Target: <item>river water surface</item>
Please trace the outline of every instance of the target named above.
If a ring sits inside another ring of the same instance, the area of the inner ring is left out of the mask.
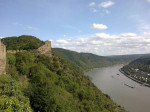
[[[115,66],[106,67],[97,69],[95,69],[84,74],[92,78],[92,82],[104,93],[108,94],[114,102],[115,102],[119,105],[123,106],[127,111],[132,112],[150,112],[150,87],[141,86],[136,82],[126,77],[126,76],[119,72],[119,69],[123,66],[119,65],[115,65]],[[124,84],[124,83],[135,87],[136,88],[131,88],[125,85]],[[117,75],[118,74],[120,75]]]

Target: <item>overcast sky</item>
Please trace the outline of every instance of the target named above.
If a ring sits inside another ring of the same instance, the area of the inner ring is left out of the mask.
[[[88,52],[100,55],[114,55],[127,54],[146,53],[150,53],[150,0],[0,0],[0,37],[16,36],[25,35],[32,35],[37,37],[43,40],[52,40],[52,47],[56,47],[68,49],[80,52]]]

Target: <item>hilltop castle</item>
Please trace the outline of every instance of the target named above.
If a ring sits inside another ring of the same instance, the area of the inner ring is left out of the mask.
[[[6,47],[1,41],[1,38],[0,40],[0,75],[3,74],[7,73],[6,72]],[[51,41],[46,41],[44,45],[40,47],[36,50],[36,53],[41,54],[48,55],[46,56],[51,56],[52,55],[51,52],[52,51],[51,48]],[[7,52],[9,53],[13,53],[22,52],[25,50],[18,51],[20,50],[8,50]]]
[[[45,44],[37,49],[37,51],[39,54],[43,54],[49,56],[51,56],[51,41],[45,41]]]
[[[0,76],[1,74],[5,74],[6,69],[5,71],[6,67],[6,46],[1,42],[1,38],[0,41]]]

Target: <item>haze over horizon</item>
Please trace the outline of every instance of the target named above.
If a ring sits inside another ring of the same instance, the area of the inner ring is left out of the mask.
[[[52,40],[52,47],[58,47],[80,52],[87,52],[105,56],[106,55],[112,55],[135,54],[139,54],[150,53],[149,49],[150,47],[150,13],[150,0],[96,0],[83,0],[85,1],[77,0],[0,0],[0,13],[1,17],[0,22],[0,37],[4,37],[26,35],[32,35],[37,37],[43,40]]]

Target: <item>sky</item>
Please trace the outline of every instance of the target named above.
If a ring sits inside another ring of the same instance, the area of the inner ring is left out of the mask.
[[[150,0],[0,0],[0,38],[8,37],[13,36],[28,35],[32,35],[44,41],[48,40],[52,40],[52,47],[62,48],[71,50],[79,52],[87,52],[92,53],[103,56],[110,55],[136,54],[150,53]]]

